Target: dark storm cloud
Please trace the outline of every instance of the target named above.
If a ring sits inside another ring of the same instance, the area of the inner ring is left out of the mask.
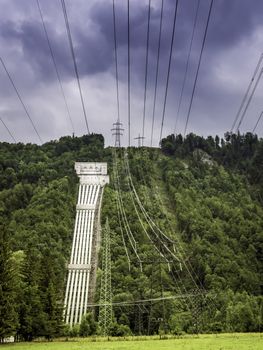
[[[113,61],[113,31],[112,6],[110,1],[93,3],[90,13],[90,18],[93,23],[92,31],[86,31],[80,22],[71,24],[74,44],[79,65],[80,75],[91,75],[111,69]],[[211,50],[215,53],[223,47],[232,45],[252,33],[255,26],[259,24],[263,10],[263,2],[258,0],[244,1],[240,4],[240,0],[220,0],[215,2],[211,20],[210,31],[208,38],[207,50]],[[51,64],[49,51],[45,39],[42,26],[38,19],[36,11],[36,20],[16,22],[11,20],[1,23],[0,34],[8,42],[16,41],[22,46],[24,57],[32,66],[36,74],[44,79],[54,79],[54,70]],[[143,56],[133,60],[133,70],[141,76],[142,62],[145,48],[147,21],[147,4],[142,2],[131,2],[131,49],[134,56]],[[188,45],[196,2],[191,0],[179,2],[176,37],[174,50],[179,58],[178,63],[181,71],[180,60]],[[72,77],[73,73],[72,64],[65,32],[61,31],[59,33],[52,27],[52,23],[48,21],[47,26],[53,47],[64,75]],[[165,1],[161,53],[163,60],[167,57],[170,46],[172,22],[172,17],[174,6],[174,0]],[[116,1],[117,34],[119,51],[127,47],[127,11],[126,2]],[[153,1],[151,16],[150,56],[150,63],[154,64],[157,47],[159,24],[160,5],[157,1]],[[199,23],[197,28],[196,39],[201,39],[204,28],[204,19],[206,18],[209,1],[201,1],[199,17]],[[124,65],[125,60],[121,56],[120,60]],[[137,71],[136,62],[138,62],[138,73]],[[61,10],[58,6],[57,11]]]
[[[103,2],[93,6],[91,13],[91,19],[94,25],[92,32],[87,32],[82,28],[80,23],[74,23],[72,27],[73,37],[81,75],[90,75],[105,71],[112,66],[113,48],[113,36],[112,7],[110,2]],[[1,24],[1,36],[8,41],[17,41],[22,46],[24,57],[31,64],[37,75],[45,79],[54,79],[54,71],[50,61],[49,51],[45,39],[41,22],[34,20],[18,23],[8,21]],[[211,45],[214,49],[224,43],[229,45],[242,38],[243,28],[247,36],[249,27],[252,31],[252,25],[256,20],[253,12],[249,13],[251,6],[238,6],[237,1],[230,2],[220,1],[214,10],[217,15],[213,16],[211,35]],[[136,6],[131,5],[131,47],[136,57],[136,51],[143,56],[145,50],[147,7],[143,2]],[[177,32],[175,43],[175,49],[178,55],[185,49],[191,29],[193,12],[193,1],[185,1],[179,5]],[[72,76],[73,72],[68,49],[65,33],[59,33],[52,28],[51,23],[46,23],[57,58],[60,63],[63,74]],[[161,51],[162,57],[166,58],[170,45],[171,32],[172,22],[171,24],[174,2],[165,2]],[[127,8],[122,4],[116,7],[118,45],[119,49],[127,46]],[[156,56],[158,36],[160,7],[155,5],[152,9],[151,24],[150,51],[151,55]],[[200,10],[201,20],[207,10],[203,4]],[[143,57],[138,57],[141,59],[135,61],[141,62]],[[142,76],[140,70],[137,75]],[[198,30],[203,30],[201,25]],[[135,65],[134,70],[138,72]],[[150,60],[154,65],[154,60]]]
[[[262,43],[261,39],[255,39],[256,32],[263,29],[263,0],[214,0],[213,8],[192,111],[191,121],[195,127],[195,121],[204,115],[205,122],[211,115],[211,126],[216,120],[226,127],[230,116],[236,110],[244,89],[238,86],[247,83],[257,59],[253,55],[258,55],[258,48],[253,46]],[[55,109],[51,113],[46,106],[45,112],[52,121],[58,114],[61,121],[64,117],[64,109],[61,113],[61,96],[57,97],[56,78],[35,0],[19,1],[3,0],[6,9],[6,13],[0,13],[0,35],[1,55],[4,59],[25,99],[30,101],[30,105],[33,111],[37,111],[37,96],[46,93],[51,104],[53,93]],[[90,116],[98,112],[94,106],[101,103],[97,96],[105,96],[109,91],[115,91],[115,81],[112,0],[105,0],[67,0],[66,2],[79,73],[84,87],[85,98],[90,104]],[[197,0],[181,0],[179,3],[170,80],[166,121],[172,125],[183,80]],[[79,102],[74,73],[63,17],[59,0],[40,0],[45,21],[62,80],[67,87],[67,95],[72,101],[74,108]],[[131,87],[135,124],[139,117],[136,108],[140,111],[143,93],[145,73],[145,57],[147,22],[147,0],[134,0],[130,2],[131,66]],[[123,109],[126,109],[127,77],[127,1],[116,0],[116,14],[119,72]],[[158,89],[158,114],[162,108],[171,38],[172,23],[175,0],[165,0]],[[182,118],[184,117],[191,92],[205,26],[210,0],[201,0],[200,8],[183,103]],[[156,60],[160,18],[160,0],[152,0],[150,31],[148,78],[148,97],[150,102],[152,97],[156,70]],[[0,66],[0,79],[5,83],[0,85],[0,94],[3,98],[8,115],[14,115],[7,107],[12,109],[11,98],[14,94]],[[207,130],[206,123],[200,122],[200,128]],[[245,66],[243,56],[249,61]],[[235,66],[242,68],[235,72]],[[221,112],[225,105],[227,111]],[[147,110],[151,111],[151,106],[147,106]],[[104,82],[106,87],[101,87]],[[33,89],[36,95],[32,94]]]
[[[22,50],[22,55],[21,60],[28,62],[35,73],[36,79],[49,80],[53,80],[57,77],[54,74],[54,68],[51,61],[50,53],[43,30],[42,23],[32,19],[30,21],[24,20],[19,23],[9,20],[0,24],[0,36],[8,43],[18,45]],[[105,71],[112,65],[112,44],[100,31],[86,32],[81,26],[71,25],[74,46],[78,64],[79,72],[81,76],[90,75]],[[53,50],[61,72],[65,79],[73,77],[73,67],[66,35],[66,31],[62,32],[58,32],[53,28],[51,23],[47,22],[46,25]]]
[[[228,46],[235,45],[238,41],[243,40],[251,35],[257,25],[262,25],[263,1],[259,0],[240,1],[240,0],[221,0],[215,2],[213,13],[213,22],[211,26],[211,37],[214,39],[209,43],[213,46],[224,48]]]
[[[12,44],[17,43],[21,47],[22,51],[22,55],[21,59],[25,60],[29,64],[30,64],[35,73],[37,78],[41,77],[41,78],[49,80],[54,76],[53,68],[50,63],[50,56],[49,52],[48,47],[45,42],[43,43],[44,37],[42,28],[38,22],[34,21],[29,22],[25,21],[18,25],[13,22],[9,21],[2,24],[0,29],[2,38],[4,38],[8,43]]]

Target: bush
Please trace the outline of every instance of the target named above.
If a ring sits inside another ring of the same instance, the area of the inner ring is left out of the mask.
[[[77,337],[79,335],[80,327],[79,325],[75,325],[70,329],[69,334],[69,336],[72,337]]]
[[[129,327],[129,326],[121,324],[116,323],[118,322],[113,322],[110,327],[109,329],[109,333],[111,336],[115,336],[120,337],[132,335],[132,333]]]
[[[97,328],[97,324],[95,321],[92,313],[87,313],[87,314],[83,316],[79,329],[79,334],[81,337],[85,337],[90,336],[96,334]]]

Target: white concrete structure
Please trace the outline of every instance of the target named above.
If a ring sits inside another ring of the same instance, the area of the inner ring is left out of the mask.
[[[68,273],[65,297],[65,322],[71,325],[80,323],[83,315],[87,312],[87,303],[91,302],[95,287],[95,283],[97,264],[97,255],[100,238],[100,210],[104,185],[110,182],[107,173],[107,163],[77,163],[75,165],[75,169],[80,179],[77,204],[76,209],[76,217],[70,261],[68,265]]]

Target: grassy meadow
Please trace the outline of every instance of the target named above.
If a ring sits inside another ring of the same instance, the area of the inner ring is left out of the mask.
[[[108,341],[100,338],[74,339],[76,340],[45,342],[20,343],[10,344],[3,344],[1,347],[6,350],[82,350],[86,349],[91,350],[159,350],[239,350],[263,350],[263,336],[259,334],[247,333],[240,333],[238,334],[203,335],[197,336],[188,336],[172,339],[160,339],[152,337],[138,337],[122,339],[116,338],[112,338]]]

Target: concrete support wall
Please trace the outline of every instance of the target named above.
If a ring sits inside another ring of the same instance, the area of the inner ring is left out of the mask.
[[[95,284],[95,276],[97,264],[97,244],[100,232],[99,214],[104,184],[109,183],[109,178],[107,175],[107,163],[75,163],[75,169],[80,179],[77,204],[76,209],[76,215],[71,254],[70,261],[68,265],[68,273],[65,297],[65,321],[72,326],[73,325],[81,322],[82,317],[87,311],[87,303],[91,301],[91,295],[93,295]]]

